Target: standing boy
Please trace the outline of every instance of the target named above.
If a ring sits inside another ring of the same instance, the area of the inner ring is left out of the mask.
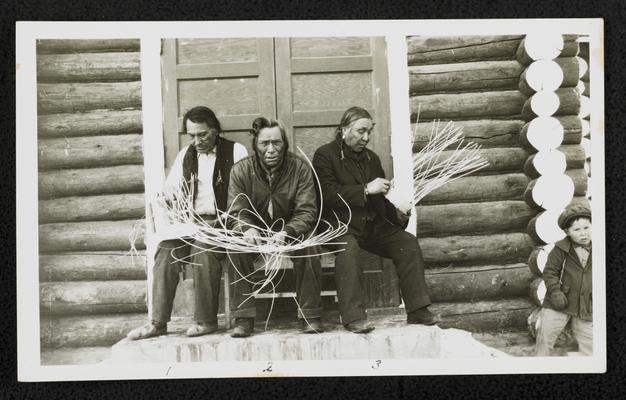
[[[565,231],[567,237],[555,243],[554,249],[550,253],[543,274],[547,291],[540,317],[535,353],[538,356],[550,356],[553,350],[555,342],[567,323],[571,320],[573,333],[579,345],[579,352],[585,355],[592,355],[593,343],[592,300],[592,268],[591,245],[591,212],[587,206],[571,205],[560,216],[558,220],[559,227]]]

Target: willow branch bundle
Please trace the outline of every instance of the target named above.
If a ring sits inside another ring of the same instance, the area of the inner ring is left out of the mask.
[[[285,242],[276,242],[275,233],[283,231],[286,223],[285,219],[278,219],[270,225],[265,222],[246,193],[239,193],[232,202],[231,206],[224,212],[217,211],[217,220],[212,222],[205,221],[193,212],[193,186],[183,181],[180,186],[156,197],[153,203],[153,209],[156,213],[160,212],[170,223],[168,229],[168,239],[174,236],[195,248],[191,255],[178,260],[188,263],[193,255],[206,251],[231,254],[244,253],[258,253],[263,262],[264,277],[254,282],[252,274],[246,275],[237,270],[241,278],[250,282],[255,290],[248,297],[255,296],[268,288],[273,292],[276,286],[275,279],[281,270],[286,257],[313,257],[335,253],[344,249],[338,249],[323,251],[320,246],[330,242],[342,244],[333,240],[347,233],[352,213],[347,222],[340,221],[336,213],[337,227],[322,219],[323,198],[316,223],[309,236],[302,235],[295,237],[287,236]],[[253,244],[240,231],[229,228],[233,226],[246,226],[246,229],[254,228],[258,232]],[[251,207],[240,211],[237,215],[232,211],[232,207],[241,196]],[[321,188],[318,177],[311,163],[302,150],[298,149],[311,168],[320,192]],[[262,223],[262,225],[251,225],[249,220],[243,221],[238,216],[243,213]],[[306,255],[292,255],[293,252],[310,248]],[[350,209],[344,199],[340,197],[349,211]],[[230,260],[235,269],[238,267]],[[203,243],[200,247],[195,242]]]
[[[463,144],[463,134],[462,127],[455,126],[451,120],[440,129],[440,121],[436,120],[434,124],[426,146],[413,156],[414,204],[418,204],[420,200],[433,191],[445,184],[472,173],[488,165],[488,161],[480,155],[480,145],[472,142]],[[412,135],[416,138],[417,124]],[[448,151],[444,153],[445,149],[453,149]]]

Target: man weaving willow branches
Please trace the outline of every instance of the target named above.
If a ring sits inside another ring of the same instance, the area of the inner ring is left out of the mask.
[[[278,247],[294,242],[300,242],[314,232],[318,219],[318,210],[312,169],[304,160],[288,151],[289,145],[284,127],[277,121],[261,117],[254,120],[252,129],[254,154],[234,165],[231,173],[228,200],[229,228],[242,233],[244,238],[250,245]],[[269,285],[268,289],[274,289],[270,279],[255,280],[253,262],[258,253],[233,252],[229,250],[228,255],[231,261],[232,287],[231,308],[235,317],[235,323],[231,337],[246,337],[252,335],[256,313],[254,294],[265,288],[258,286]],[[321,296],[321,264],[313,246],[289,252],[294,268],[298,313],[304,333],[322,332],[320,318],[322,309]]]
[[[169,174],[162,194],[170,204],[181,190],[181,186],[192,188],[192,196],[189,209],[184,210],[185,213],[208,224],[213,224],[218,213],[226,210],[230,171],[234,163],[248,155],[245,147],[220,137],[221,127],[220,123],[212,110],[206,107],[198,106],[187,111],[183,118],[183,132],[191,138],[191,144],[183,148],[176,158]],[[153,271],[151,304],[152,310],[150,322],[129,332],[127,336],[132,340],[144,339],[165,334],[172,310],[182,264],[191,263],[193,270],[194,292],[194,316],[195,322],[186,332],[187,336],[197,336],[212,333],[218,329],[217,321],[218,299],[221,275],[221,266],[218,259],[219,253],[201,250],[208,245],[193,238],[177,238],[160,242],[156,251]]]

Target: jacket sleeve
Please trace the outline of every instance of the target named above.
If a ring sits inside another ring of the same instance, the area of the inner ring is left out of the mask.
[[[548,295],[554,290],[560,288],[560,283],[561,269],[563,268],[563,264],[565,256],[565,253],[559,248],[555,246],[549,254],[547,260],[545,267],[543,271],[543,277],[546,287]]]
[[[318,215],[318,210],[316,202],[316,194],[314,184],[313,174],[309,166],[303,164],[298,168],[298,172],[296,177],[297,187],[294,202],[293,214],[286,224],[284,229],[287,234],[292,237],[297,237],[303,234],[310,232],[313,228]]]
[[[250,213],[244,211],[252,208],[247,196],[241,195],[246,193],[245,179],[246,179],[245,163],[239,162],[232,167],[231,172],[228,193],[228,217],[227,228],[242,232],[255,225]]]
[[[408,225],[408,218],[401,222],[398,218],[397,211],[395,206],[385,195],[381,195],[384,202],[386,215],[386,219],[394,224],[403,228],[404,230]],[[385,178],[385,173],[383,168],[379,157],[374,153],[377,172],[377,176],[380,177]]]
[[[320,183],[324,205],[333,208],[346,207],[341,198],[350,206],[364,207],[366,202],[365,195],[365,184],[360,184],[344,185],[340,183],[334,173],[332,161],[328,155],[318,149],[314,155],[313,162],[314,168]]]

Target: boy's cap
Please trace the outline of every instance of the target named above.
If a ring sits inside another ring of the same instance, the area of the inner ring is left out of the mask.
[[[580,205],[570,205],[562,212],[558,219],[558,225],[561,229],[565,230],[565,228],[572,219],[583,217],[589,218],[591,221],[591,212],[588,206]]]

